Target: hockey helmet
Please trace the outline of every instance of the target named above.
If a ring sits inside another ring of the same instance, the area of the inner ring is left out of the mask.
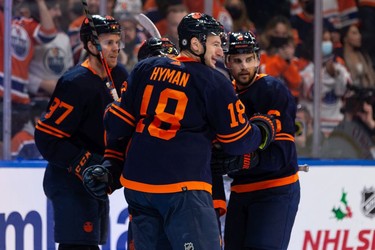
[[[177,56],[179,53],[174,43],[172,42],[167,38],[160,38],[152,37],[143,42],[138,52],[138,61],[142,60],[146,58],[155,56],[164,55],[172,55]]]
[[[93,15],[92,17],[95,28],[96,31],[98,36],[102,34],[108,33],[119,34],[121,33],[121,27],[119,23],[111,16],[107,16]],[[88,18],[85,18],[81,26],[80,33],[80,38],[86,48],[88,41],[92,41],[93,43],[92,30]]]
[[[212,35],[221,36],[223,45],[226,42],[225,37],[224,28],[222,24],[214,19],[212,16],[203,13],[195,12],[187,15],[182,19],[178,26],[179,46],[181,50],[186,49],[190,49],[190,40],[194,37],[198,38],[201,43],[205,44],[208,35]]]
[[[225,53],[230,55],[231,54],[245,54],[256,53],[259,58],[259,56],[260,48],[258,44],[254,35],[249,31],[245,32],[230,32],[228,36],[228,49]]]

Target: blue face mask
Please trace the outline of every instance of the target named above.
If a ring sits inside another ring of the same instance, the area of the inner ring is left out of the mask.
[[[323,56],[327,56],[331,54],[333,50],[333,43],[330,41],[323,41],[322,44],[322,52]]]

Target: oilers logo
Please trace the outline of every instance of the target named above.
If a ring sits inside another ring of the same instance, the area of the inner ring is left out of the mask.
[[[64,51],[57,47],[52,47],[54,48],[49,48],[45,53],[43,60],[44,67],[53,74],[57,75],[61,75],[65,70],[66,67],[64,63],[65,53]]]
[[[30,42],[31,42],[27,32],[26,31],[23,27],[16,24],[13,24],[11,30],[11,41],[12,55],[17,59],[21,61],[25,60],[29,53],[30,49]]]

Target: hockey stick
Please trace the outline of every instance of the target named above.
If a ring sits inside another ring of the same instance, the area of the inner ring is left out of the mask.
[[[105,69],[108,78],[108,82],[106,84],[107,88],[109,89],[112,96],[114,100],[118,100],[118,96],[111,74],[108,65],[104,57],[102,52],[102,48],[99,42],[98,34],[96,30],[92,16],[89,11],[88,7],[87,2],[86,0],[82,0],[83,7],[91,29],[94,42],[97,49],[98,50],[101,61],[102,64]]]
[[[136,18],[140,25],[153,37],[159,38],[160,40],[161,36],[160,33],[157,28],[154,24],[147,16],[142,13],[141,13],[137,15]]]
[[[308,172],[309,172],[309,165],[305,164],[297,166],[299,167],[299,171]]]

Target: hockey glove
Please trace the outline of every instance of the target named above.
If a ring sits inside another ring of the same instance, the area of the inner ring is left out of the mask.
[[[104,201],[108,199],[107,191],[108,192],[109,185],[112,181],[112,177],[108,169],[105,167],[101,165],[94,165],[85,169],[83,173],[83,184],[85,188],[90,195],[96,199]]]
[[[83,173],[83,184],[86,189],[90,195],[97,199],[102,200],[107,200],[107,194],[111,194],[113,191],[122,187],[119,179],[122,171],[123,164],[118,162],[113,161],[105,160],[102,165],[94,165],[87,168],[85,170]]]
[[[249,119],[251,123],[255,124],[261,130],[262,138],[261,145],[260,143],[259,149],[262,150],[266,149],[269,145],[270,143],[274,141],[276,132],[276,122],[273,116],[270,115],[257,113],[258,114],[255,114]]]
[[[246,170],[251,168],[257,165],[259,161],[258,153],[254,152],[243,155],[230,155],[224,152],[221,147],[214,146],[212,150],[211,164],[211,168],[212,174],[224,175],[227,174],[234,173],[241,170]]]
[[[240,163],[241,165],[242,163],[242,168],[239,168],[232,171],[230,171],[227,173],[229,177],[233,178],[233,176],[236,176],[245,175],[249,173],[249,170],[257,166],[259,162],[259,154],[257,151],[253,151],[255,152],[245,154],[241,156]]]
[[[74,160],[72,161],[68,170],[69,172],[74,174],[81,180],[83,179],[82,174],[86,168],[93,165],[100,164],[102,159],[102,156],[85,150],[82,150]]]

